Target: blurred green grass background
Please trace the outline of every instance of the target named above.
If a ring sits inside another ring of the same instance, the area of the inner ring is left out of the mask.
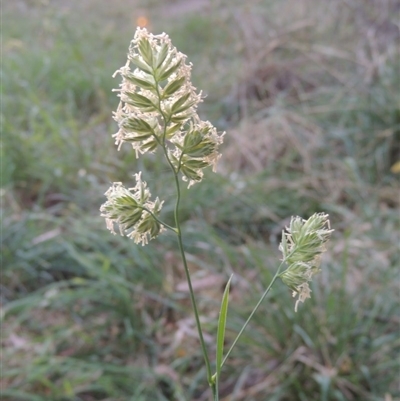
[[[223,372],[221,399],[225,401],[346,401],[391,401],[400,399],[399,371],[399,174],[400,148],[399,6],[394,0],[298,1],[256,0],[74,1],[17,0],[2,3],[2,178],[1,387],[3,401],[208,400],[210,396],[175,238],[167,233],[144,248],[108,232],[98,210],[111,181],[122,181],[129,187],[135,172],[141,170],[153,193],[166,200],[164,219],[171,219],[173,198],[167,166],[156,156],[138,160],[128,146],[117,153],[111,135],[117,130],[111,116],[119,101],[112,91],[120,83],[111,74],[125,63],[127,47],[139,22],[155,33],[168,32],[174,44],[193,62],[193,83],[207,95],[199,112],[226,133],[218,175],[209,173],[204,181],[183,193],[184,238],[210,352],[214,352],[218,307],[226,279],[234,272],[227,331],[228,342],[232,340],[270,280],[278,263],[280,234],[292,214],[307,217],[317,211],[329,212],[335,234],[323,261],[323,271],[313,285],[312,297],[294,313],[292,295],[279,282],[245,333]]]

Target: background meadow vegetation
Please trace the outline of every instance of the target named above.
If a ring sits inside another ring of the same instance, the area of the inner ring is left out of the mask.
[[[399,371],[399,219],[400,103],[399,4],[394,0],[246,0],[84,1],[18,0],[2,2],[2,177],[1,394],[3,401],[72,401],[209,400],[209,392],[182,267],[173,235],[165,234],[144,248],[125,238],[110,235],[98,211],[110,182],[123,181],[128,187],[139,169],[154,193],[166,200],[164,219],[171,220],[173,194],[168,169],[157,155],[138,160],[128,146],[117,153],[111,136],[117,129],[111,113],[119,101],[112,91],[120,82],[110,76],[125,63],[127,48],[138,23],[155,33],[167,32],[179,50],[187,54],[193,65],[193,83],[207,95],[200,112],[221,130],[227,130],[219,171],[183,193],[184,238],[210,352],[214,353],[218,307],[227,278],[234,272],[227,331],[228,344],[234,337],[271,278],[278,264],[280,234],[292,214],[307,217],[320,210],[329,213],[335,233],[323,261],[322,272],[312,287],[312,297],[294,313],[294,302],[287,288],[279,282],[253,320],[224,370],[220,398],[225,401],[391,401],[400,399]]]

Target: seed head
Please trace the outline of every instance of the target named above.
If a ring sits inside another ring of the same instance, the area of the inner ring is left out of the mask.
[[[150,201],[150,193],[145,182],[141,180],[141,173],[135,174],[136,180],[136,187],[127,189],[119,182],[115,182],[105,194],[108,200],[100,207],[101,216],[106,218],[106,227],[114,234],[116,234],[114,227],[116,223],[119,227],[119,231],[121,235],[126,235],[137,243],[141,243],[143,245],[147,244],[149,239],[154,238],[165,229],[156,219],[160,212],[163,204],[157,197],[154,202]]]
[[[197,93],[196,89],[191,82],[191,71],[192,65],[186,63],[186,55],[182,54],[173,46],[169,37],[164,33],[157,35],[150,34],[145,28],[138,28],[129,48],[127,64],[114,74],[121,74],[122,82],[119,90],[120,103],[114,115],[119,127],[119,131],[114,136],[119,149],[124,142],[130,142],[137,155],[149,152],[154,152],[160,146],[166,149],[168,156],[175,168],[176,172],[180,172],[184,180],[189,182],[189,186],[202,180],[203,175],[203,169],[211,164],[214,172],[220,155],[217,150],[222,141],[223,134],[219,135],[210,122],[201,120],[197,113],[197,106],[202,100],[201,92]]]
[[[321,254],[326,250],[325,245],[333,231],[330,227],[329,216],[323,213],[316,213],[307,220],[297,217],[292,217],[290,224],[282,234],[282,240],[279,248],[283,255],[283,259],[288,266],[286,270],[279,275],[282,280],[293,292],[293,296],[299,295],[294,308],[296,312],[299,303],[310,297],[311,292],[308,283],[316,273],[320,272]]]

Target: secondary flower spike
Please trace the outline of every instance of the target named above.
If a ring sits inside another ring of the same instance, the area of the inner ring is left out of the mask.
[[[294,307],[296,312],[299,302],[303,302],[310,297],[311,292],[308,283],[316,273],[320,272],[320,263],[321,255],[325,250],[325,245],[333,231],[330,227],[329,216],[323,213],[316,213],[307,220],[297,217],[292,217],[290,224],[282,234],[282,240],[279,247],[283,255],[283,259],[288,266],[286,270],[279,275],[282,280],[293,292],[293,296],[299,296]]]
[[[145,182],[141,180],[141,172],[135,175],[137,183],[135,187],[127,189],[120,183],[115,183],[105,194],[108,200],[100,207],[101,216],[105,217],[107,228],[115,235],[114,225],[119,225],[119,231],[121,235],[126,235],[137,243],[141,243],[143,245],[147,244],[149,239],[155,238],[164,228],[162,224],[156,219],[161,211],[162,203],[157,197],[154,202],[150,201],[150,193]]]

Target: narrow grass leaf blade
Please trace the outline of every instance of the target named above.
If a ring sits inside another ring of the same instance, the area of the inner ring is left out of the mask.
[[[218,388],[218,382],[220,374],[223,355],[224,342],[225,338],[225,332],[227,316],[228,307],[229,299],[229,294],[230,284],[233,276],[232,274],[225,288],[222,300],[219,318],[218,325],[217,336],[216,359],[216,376],[217,390]]]

